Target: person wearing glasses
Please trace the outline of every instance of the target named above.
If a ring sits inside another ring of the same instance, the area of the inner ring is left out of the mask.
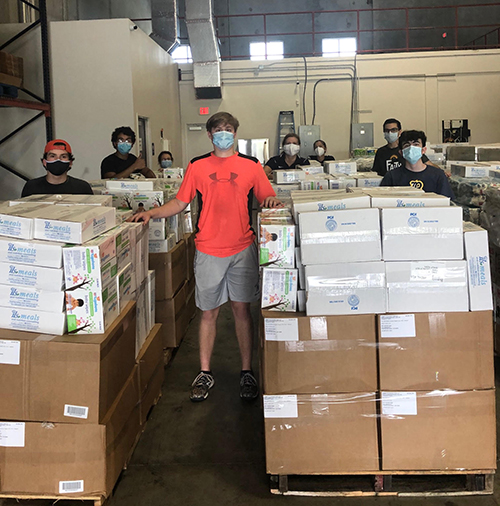
[[[72,167],[74,159],[71,147],[68,142],[59,139],[48,142],[45,147],[43,157],[41,160],[47,175],[30,180],[24,186],[21,196],[24,197],[32,195],[49,194],[93,194],[92,189],[88,182],[69,176],[68,172]]]
[[[137,157],[130,152],[136,141],[136,136],[134,131],[129,126],[123,126],[115,129],[112,134],[111,141],[116,153],[111,154],[102,160],[101,165],[101,179],[118,178],[116,179],[128,178],[133,173],[141,173],[147,178],[156,178],[154,172],[146,166],[145,160],[141,156]]]
[[[400,152],[399,143],[398,143],[402,130],[401,122],[393,117],[385,120],[383,127],[384,137],[387,142],[387,144],[377,149],[372,170],[378,173],[378,175],[383,176],[389,171],[404,166],[405,162]],[[428,163],[428,158],[424,155],[423,159],[424,163]]]
[[[401,133],[398,143],[404,162],[403,166],[388,171],[383,178],[381,182],[381,186],[410,186],[428,192],[433,192],[453,199],[454,195],[445,172],[441,169],[428,163],[425,163],[423,158],[426,151],[426,136],[423,131],[413,130],[409,130]]]

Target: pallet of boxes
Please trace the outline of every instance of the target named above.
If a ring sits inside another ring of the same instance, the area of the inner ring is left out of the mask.
[[[122,218],[111,205],[111,196],[36,196],[2,205],[0,209],[0,379],[4,391],[0,399],[0,497],[70,499],[88,499],[100,504],[110,495],[121,471],[128,461],[145,424],[148,412],[160,394],[164,371],[160,332],[146,303],[140,309],[140,289],[148,283],[147,263],[148,233],[141,224],[119,223]]]
[[[492,494],[496,459],[495,390],[494,384],[491,281],[489,272],[487,232],[474,224],[462,224],[462,208],[451,205],[446,197],[407,188],[353,188],[350,194],[342,190],[291,193],[292,206],[287,210],[268,210],[260,215],[260,259],[262,268],[262,315],[260,327],[260,349],[267,471],[272,476],[272,492],[286,494],[334,495],[461,494]]]
[[[154,298],[151,307],[155,307],[155,319],[162,324],[161,333],[164,350],[171,350],[179,346],[186,332],[188,325],[195,313],[194,298],[194,275],[193,271],[194,251],[193,221],[196,215],[195,202],[192,202],[183,213],[168,218],[155,219],[150,221],[148,240],[149,248],[149,263],[155,278],[152,282],[154,286]],[[162,205],[175,197],[181,182],[181,175],[170,171],[164,173],[165,178],[128,180],[110,180],[104,182],[105,188],[100,188],[101,194],[112,196],[114,206],[123,212],[140,213]],[[171,352],[166,352],[166,361],[171,357]],[[96,181],[93,186],[99,187]]]

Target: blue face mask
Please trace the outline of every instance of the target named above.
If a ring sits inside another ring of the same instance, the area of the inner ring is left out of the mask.
[[[170,168],[172,165],[172,160],[162,160],[161,163],[161,167],[164,168]]]
[[[422,155],[422,148],[420,147],[411,145],[407,147],[402,150],[403,157],[412,165],[416,163],[421,159]]]
[[[118,151],[122,154],[128,154],[130,151],[132,147],[132,144],[128,142],[121,142],[123,143],[118,143],[117,146]]]
[[[212,141],[214,145],[219,149],[223,151],[229,150],[234,144],[234,134],[230,132],[224,131],[216,132],[212,135]]]

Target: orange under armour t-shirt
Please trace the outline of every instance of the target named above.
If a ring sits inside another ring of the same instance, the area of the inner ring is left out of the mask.
[[[254,193],[259,203],[269,196],[276,195],[261,165],[256,158],[236,153],[228,158],[218,157],[213,152],[193,159],[188,166],[185,177],[177,195],[177,199],[188,204],[197,194],[199,207],[199,215],[195,242],[198,250],[206,254],[218,257],[227,257],[243,251],[254,241],[255,234],[251,227],[251,211]]]

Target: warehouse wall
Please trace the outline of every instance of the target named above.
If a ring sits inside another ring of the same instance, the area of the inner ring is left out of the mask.
[[[467,118],[472,132],[471,142],[498,142],[500,135],[500,97],[493,91],[500,87],[500,50],[487,51],[367,55],[357,57],[358,96],[355,120],[374,123],[376,146],[383,145],[382,123],[388,117],[394,116],[400,119],[406,128],[424,129],[432,143],[441,142],[441,120]],[[304,79],[303,60],[291,59],[276,62],[222,62],[223,99],[209,101],[195,100],[190,65],[182,65],[181,100],[182,122],[186,162],[193,157],[209,150],[211,146],[203,129],[199,131],[190,130],[193,126],[203,125],[208,117],[199,115],[199,106],[210,106],[210,115],[222,109],[236,114],[241,124],[239,138],[269,137],[272,155],[276,149],[278,111],[283,110],[294,110],[296,125],[303,124],[302,95]],[[324,81],[317,85],[316,116],[315,124],[321,125],[321,135],[337,158],[348,157],[351,96],[351,79],[347,74],[353,72],[347,68],[354,63],[350,58],[336,59],[310,58],[308,62],[309,80],[306,95],[307,124],[311,124],[313,107],[312,94],[314,83],[320,79],[339,79],[332,81]]]
[[[129,125],[137,132],[137,119],[139,115],[150,118],[150,140],[157,149],[161,146],[160,129],[164,129],[166,138],[172,141],[172,150],[180,152],[180,135],[178,131],[179,105],[177,78],[177,66],[165,52],[140,30],[130,31],[130,20],[115,19],[111,20],[60,22],[51,23],[51,54],[53,73],[53,100],[56,135],[67,139],[72,144],[76,158],[73,174],[86,179],[98,179],[101,159],[113,151],[110,141],[111,133],[116,126]],[[137,144],[132,151],[138,154]]]

